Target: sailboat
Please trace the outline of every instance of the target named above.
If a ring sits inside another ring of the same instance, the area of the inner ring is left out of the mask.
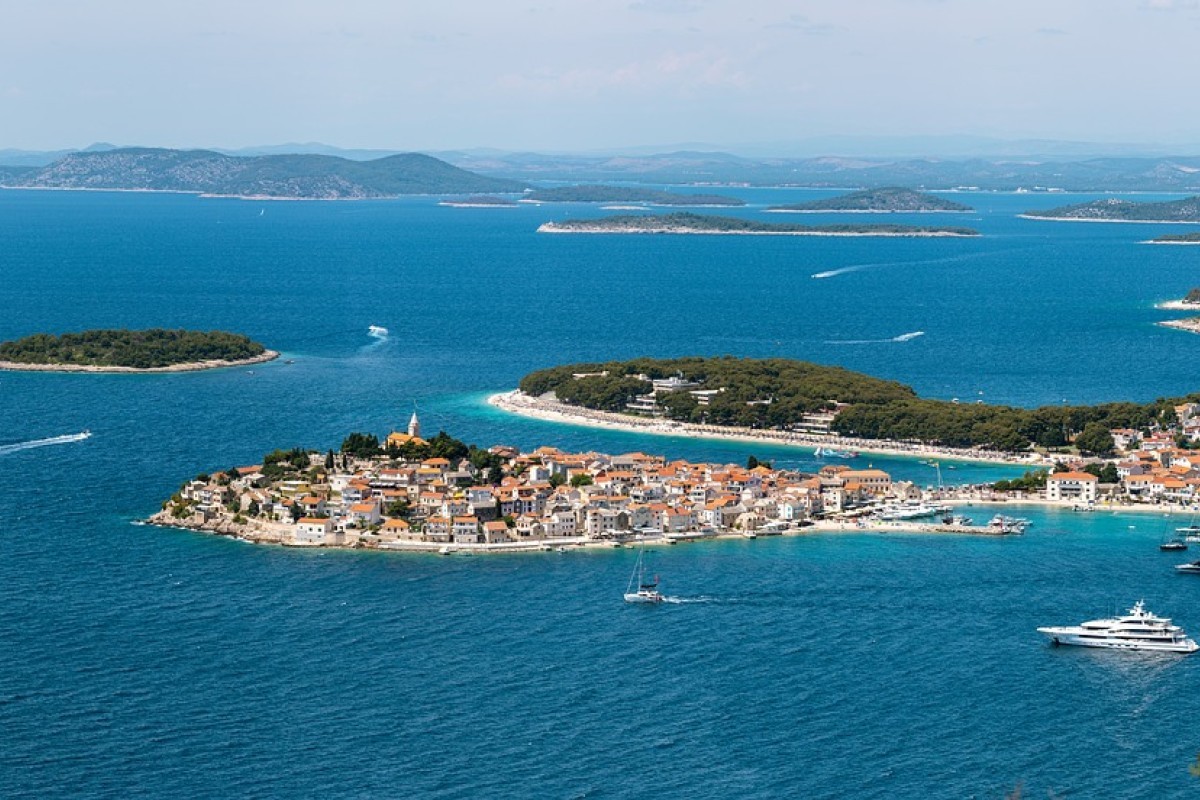
[[[1170,537],[1169,529],[1164,532],[1164,537],[1159,546],[1160,550],[1165,551],[1182,551],[1188,549],[1188,545],[1184,539],[1178,535]],[[1169,514],[1164,516],[1169,520]]]
[[[644,543],[638,556],[635,568],[624,595],[625,602],[631,603],[654,604],[663,602],[663,597],[658,589],[658,579],[656,575],[651,581],[647,581],[645,576]]]

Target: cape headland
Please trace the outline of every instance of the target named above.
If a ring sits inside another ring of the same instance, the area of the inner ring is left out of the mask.
[[[1139,202],[1118,198],[1108,198],[1044,210],[1025,211],[1020,217],[1031,219],[1071,221],[1150,223],[1200,223],[1200,195],[1173,201],[1151,202]]]
[[[571,220],[546,222],[537,229],[540,233],[630,234],[771,235],[828,236],[928,237],[972,237],[980,235],[978,231],[961,227],[936,227],[882,224],[853,224],[809,225],[766,223],[736,218],[679,212],[665,215],[622,215],[586,220]]]
[[[256,364],[277,359],[280,354],[243,335],[219,331],[101,329],[55,335],[42,333],[0,343],[0,370],[60,372],[126,373],[182,372]]]
[[[854,192],[841,196],[794,204],[771,206],[765,211],[788,213],[814,213],[831,212],[854,213],[920,213],[943,212],[959,213],[973,211],[970,206],[944,199],[936,195],[901,187],[885,187]]]
[[[1149,244],[1172,245],[1200,245],[1200,232],[1194,232],[1183,234],[1169,234],[1156,237],[1148,241]],[[1196,302],[1200,305],[1200,298]]]

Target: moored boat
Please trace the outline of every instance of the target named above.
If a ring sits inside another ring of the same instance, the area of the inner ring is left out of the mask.
[[[1200,560],[1191,562],[1177,565],[1174,568],[1181,573],[1195,573],[1200,574]]]

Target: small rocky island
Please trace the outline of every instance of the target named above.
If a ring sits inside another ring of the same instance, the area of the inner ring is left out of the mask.
[[[929,193],[901,187],[885,187],[854,192],[840,196],[801,203],[773,206],[765,210],[773,212],[808,213],[833,212],[868,213],[917,213],[940,212],[968,212],[974,210],[969,206],[948,200]]]
[[[43,333],[0,343],[0,369],[23,371],[86,372],[181,372],[262,363],[276,358],[280,355],[243,335],[220,331],[197,331],[156,329],[138,330],[112,329],[63,334],[59,336]]]
[[[575,185],[537,190],[526,195],[524,201],[535,203],[554,203],[561,202],[584,203],[639,203],[657,206],[680,207],[735,207],[744,206],[745,202],[739,198],[710,194],[687,194],[630,186],[588,185]]]
[[[1200,232],[1194,232],[1185,234],[1169,234],[1160,236],[1150,240],[1149,243],[1154,244],[1185,245],[1200,245]],[[1200,298],[1194,301],[1200,305]],[[1192,292],[1198,292],[1194,288]]]
[[[587,220],[571,220],[545,223],[538,228],[539,233],[644,234],[698,234],[842,236],[916,237],[971,237],[980,235],[977,230],[961,227],[936,227],[884,224],[853,224],[809,225],[765,223],[736,218],[680,212],[666,215],[623,215]]]
[[[1045,210],[1025,211],[1023,218],[1075,221],[1164,223],[1200,223],[1200,195],[1173,201],[1153,202],[1139,202],[1116,198],[1109,198]]]

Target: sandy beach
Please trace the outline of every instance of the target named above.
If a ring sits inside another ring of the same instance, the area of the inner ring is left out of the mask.
[[[232,361],[218,360],[182,363],[163,367],[141,368],[114,366],[106,366],[59,364],[33,364],[5,361],[0,361],[0,370],[34,372],[109,374],[135,374],[178,373],[243,366],[264,363],[279,358],[280,352],[266,349],[262,354],[250,358]]]
[[[511,413],[552,422],[666,436],[749,442],[763,442],[808,448],[825,447],[856,450],[864,454],[998,464],[1013,466],[1045,466],[1053,463],[1037,455],[1016,456],[999,452],[942,447],[835,436],[823,436],[784,431],[703,425],[591,410],[564,404],[553,399],[526,395],[518,390],[489,396],[488,404]]]

